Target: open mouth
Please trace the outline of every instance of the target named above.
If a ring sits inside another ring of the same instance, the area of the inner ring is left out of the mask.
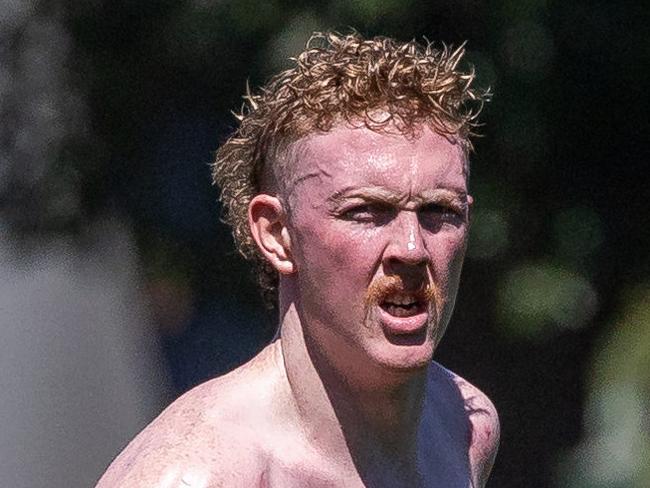
[[[425,311],[426,307],[425,301],[411,294],[399,293],[395,293],[386,297],[379,305],[384,311],[394,317],[402,318],[415,316]]]
[[[395,275],[383,276],[371,283],[366,298],[366,305],[372,307],[367,310],[375,310],[377,319],[382,328],[385,335],[392,343],[408,345],[413,344],[420,344],[426,339],[428,331],[436,316],[436,301],[435,288],[423,279],[419,280],[412,279],[408,284],[402,277]]]

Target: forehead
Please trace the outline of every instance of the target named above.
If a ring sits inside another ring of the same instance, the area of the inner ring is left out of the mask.
[[[423,127],[415,137],[373,131],[364,127],[356,128],[340,125],[327,133],[312,135],[297,142],[293,152],[293,167],[287,183],[291,192],[305,185],[312,192],[339,191],[343,189],[365,186],[378,186],[400,193],[417,193],[438,187],[445,187],[463,192],[466,191],[466,177],[467,157],[461,143],[438,134],[427,127]]]

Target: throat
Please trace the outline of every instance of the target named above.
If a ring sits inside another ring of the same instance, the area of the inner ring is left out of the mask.
[[[355,430],[362,438],[374,438],[374,441],[387,447],[394,446],[403,450],[408,448],[415,440],[422,413],[425,395],[424,383],[419,376],[410,381],[395,388],[383,390],[344,392],[332,396],[332,404],[338,418],[342,420],[342,426],[349,431]]]

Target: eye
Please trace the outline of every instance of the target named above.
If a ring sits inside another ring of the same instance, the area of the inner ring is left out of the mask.
[[[449,222],[458,225],[464,218],[464,211],[460,208],[444,203],[429,203],[420,207],[418,211],[421,220],[432,223],[438,223]]]
[[[395,213],[391,206],[377,203],[367,203],[356,205],[343,211],[341,215],[343,219],[364,223],[372,223],[378,225],[383,225],[389,222],[393,217]]]
[[[427,215],[444,215],[457,214],[456,210],[444,204],[429,203],[419,208],[420,213]]]

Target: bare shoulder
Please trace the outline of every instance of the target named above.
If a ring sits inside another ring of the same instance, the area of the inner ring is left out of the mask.
[[[260,437],[260,417],[256,409],[265,408],[252,397],[262,395],[270,379],[264,374],[263,351],[256,359],[227,375],[207,382],[187,392],[168,407],[131,442],[113,462],[98,483],[97,488],[190,486],[197,488],[212,486],[258,486],[266,464],[261,446],[263,442]]]
[[[462,398],[466,416],[469,422],[470,431],[469,442],[469,455],[472,471],[478,486],[484,486],[494,463],[499,446],[500,434],[500,425],[497,410],[489,397],[478,388],[462,377],[434,362],[434,367],[438,369],[441,375],[447,376],[456,386]]]

